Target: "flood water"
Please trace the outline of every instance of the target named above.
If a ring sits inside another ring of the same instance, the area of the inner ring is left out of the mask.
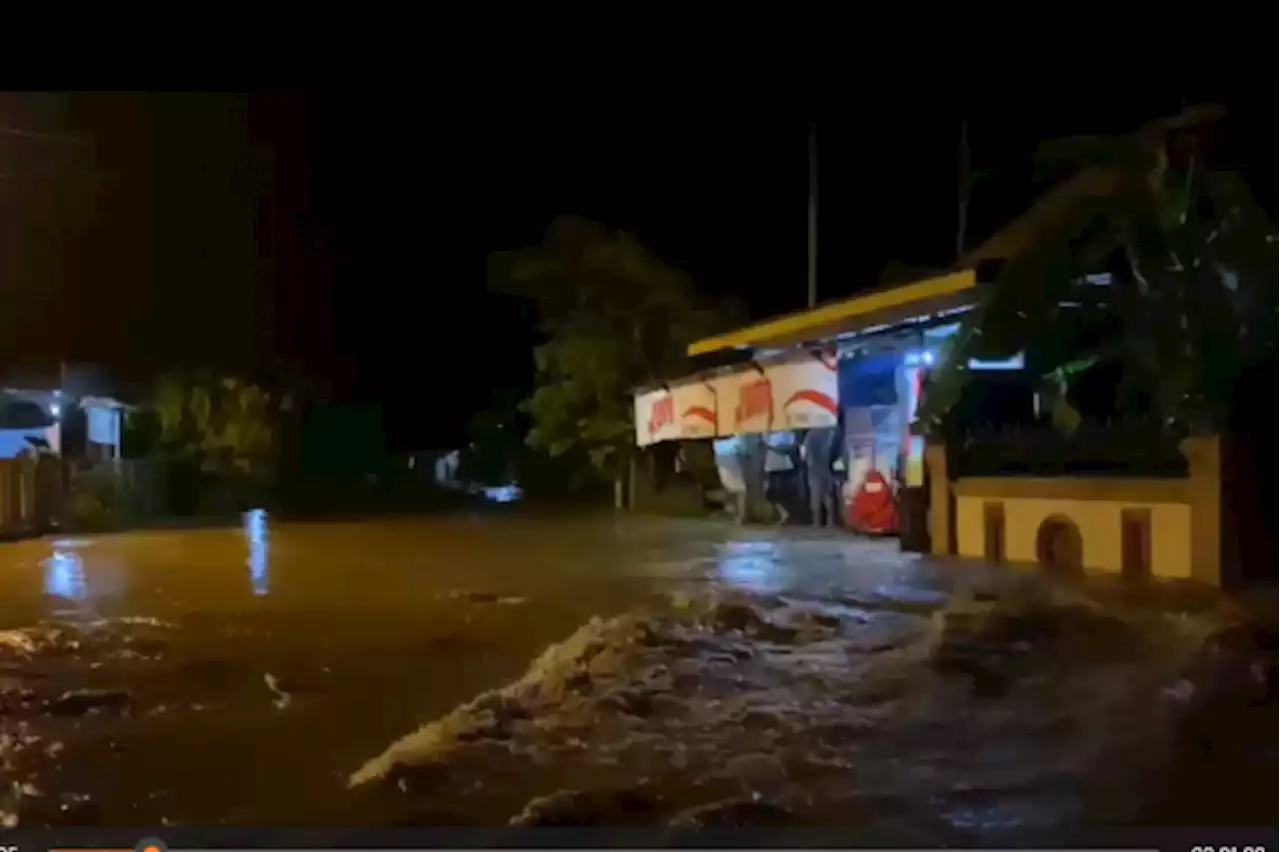
[[[276,524],[252,513],[241,528],[151,532],[0,544],[0,630],[25,630],[0,643],[0,767],[18,786],[1,808],[27,824],[315,825],[362,818],[347,787],[350,775],[400,737],[479,695],[518,679],[542,649],[567,637],[590,619],[710,592],[845,602],[865,625],[882,602],[923,636],[962,578],[969,587],[1005,583],[1009,571],[947,564],[898,553],[896,543],[859,542],[837,534],[742,529],[714,522],[598,518],[576,519],[462,517],[332,524]],[[1270,743],[1260,743],[1274,785],[1274,702]],[[940,732],[935,723],[916,745],[937,751]],[[998,713],[976,724],[999,726]],[[1220,605],[1196,602],[1198,613]]]

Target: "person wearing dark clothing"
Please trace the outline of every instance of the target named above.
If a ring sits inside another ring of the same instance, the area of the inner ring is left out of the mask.
[[[814,428],[807,432],[802,445],[811,513],[811,522],[814,527],[835,526],[835,505],[834,478],[832,468],[835,430],[831,428]]]

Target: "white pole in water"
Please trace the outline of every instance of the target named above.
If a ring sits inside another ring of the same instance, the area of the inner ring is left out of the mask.
[[[812,121],[809,125],[809,187],[808,210],[808,308],[814,308],[817,304],[817,262],[818,240],[817,217],[817,156],[816,129]]]

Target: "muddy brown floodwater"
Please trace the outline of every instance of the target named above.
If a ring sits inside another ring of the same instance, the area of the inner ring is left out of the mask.
[[[0,546],[0,819],[9,824],[317,825],[338,822],[453,822],[777,819],[836,822],[852,813],[895,812],[931,840],[981,837],[988,826],[1069,824],[1107,799],[1099,819],[1151,818],[1205,798],[1186,773],[1211,786],[1226,777],[1267,779],[1256,801],[1275,800],[1274,625],[1250,623],[1244,607],[1209,595],[1169,589],[1130,590],[1105,582],[1062,588],[1037,575],[905,556],[891,543],[691,521],[464,517],[340,524],[273,524],[257,513],[240,528],[45,539]],[[1147,797],[1104,795],[1155,773],[1159,779]],[[1248,823],[1249,796],[1236,797],[1237,812],[1209,818]],[[622,796],[624,816],[586,813]],[[1235,739],[1210,746],[1226,719]],[[442,772],[457,795],[443,811]]]

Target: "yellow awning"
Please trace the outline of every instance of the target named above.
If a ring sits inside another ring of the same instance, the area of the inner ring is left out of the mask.
[[[976,284],[974,271],[967,269],[887,289],[856,296],[809,310],[786,315],[723,334],[694,342],[687,348],[690,357],[728,349],[788,346],[814,342],[876,326],[902,322],[915,318],[971,305]]]

